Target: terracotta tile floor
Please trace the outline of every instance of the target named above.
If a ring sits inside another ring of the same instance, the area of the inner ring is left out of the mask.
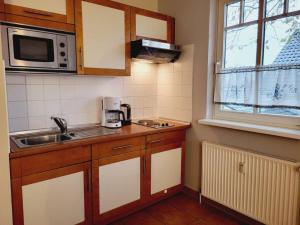
[[[242,224],[227,215],[221,212],[209,207],[205,207],[200,205],[197,201],[190,197],[183,194],[180,194],[176,196],[161,202],[125,218],[110,225],[240,225]]]

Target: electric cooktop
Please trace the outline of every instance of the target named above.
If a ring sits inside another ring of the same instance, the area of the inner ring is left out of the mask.
[[[158,129],[168,128],[171,127],[175,126],[172,122],[164,120],[138,120],[138,121],[134,123],[144,126],[153,128]]]

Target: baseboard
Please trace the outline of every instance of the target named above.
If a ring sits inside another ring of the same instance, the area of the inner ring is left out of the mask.
[[[207,198],[203,196],[201,196],[201,204],[203,204],[217,209],[229,215],[239,221],[243,224],[248,225],[265,225],[249,217],[242,214],[223,205]],[[199,201],[200,197],[200,192],[198,192],[190,188],[185,186],[183,189],[183,193]]]
[[[200,197],[199,193],[201,192],[199,192],[194,190],[186,186],[184,186],[183,191],[183,193],[197,200],[198,202]]]
[[[215,208],[227,214],[241,222],[242,222],[243,225],[264,225],[264,224],[253,219],[236,211],[229,208],[221,204],[214,201],[203,196],[201,196],[201,203]]]

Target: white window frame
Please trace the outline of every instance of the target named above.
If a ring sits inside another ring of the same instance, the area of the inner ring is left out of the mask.
[[[300,116],[292,116],[264,114],[259,114],[257,108],[253,107],[253,113],[222,111],[222,105],[215,104],[213,117],[214,119],[231,121],[247,123],[270,126],[287,128],[292,129],[299,129],[300,121]],[[224,23],[226,20],[224,10],[226,5],[229,4],[241,1],[242,0],[219,0],[217,15],[217,19],[216,52],[216,72],[218,71],[218,67],[223,66],[224,58],[223,52],[225,48],[224,31]],[[263,41],[261,37],[258,41],[257,50],[260,51],[257,59],[257,64],[261,64],[262,60],[262,56],[261,52],[263,49]],[[284,14],[279,16],[273,16],[276,18],[286,15],[288,12],[286,5],[288,4],[288,0],[285,0]],[[267,0],[260,0],[260,7],[265,1]],[[259,14],[264,13],[260,8]]]

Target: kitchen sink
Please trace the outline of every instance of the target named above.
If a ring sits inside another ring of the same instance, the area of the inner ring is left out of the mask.
[[[76,136],[73,134],[50,134],[52,135],[47,135],[31,137],[23,138],[16,138],[15,140],[18,146],[27,147],[41,145],[55,143],[57,143],[65,141],[71,140]]]
[[[12,141],[20,148],[22,149],[24,148],[28,148],[37,146],[41,146],[49,144],[61,143],[67,141],[72,141],[84,139],[88,138],[92,138],[110,135],[116,134],[120,133],[119,129],[110,129],[103,127],[96,125],[98,126],[85,127],[76,129],[72,129],[71,131],[66,134],[58,133],[51,133],[29,134],[24,134],[21,136],[11,136]]]

